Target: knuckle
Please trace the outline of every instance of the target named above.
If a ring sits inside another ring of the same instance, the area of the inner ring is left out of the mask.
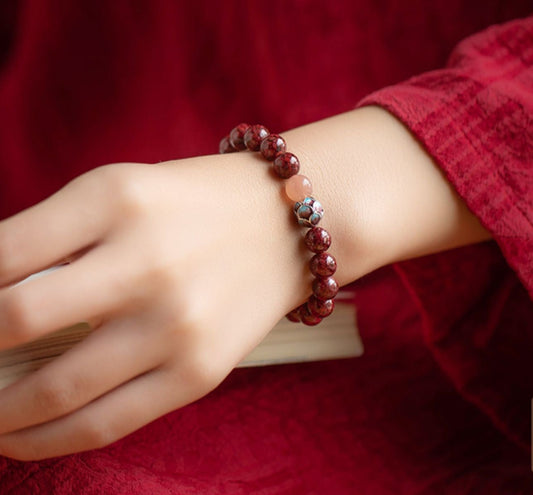
[[[144,184],[139,181],[137,174],[125,167],[117,167],[109,170],[107,177],[107,184],[111,196],[115,202],[117,207],[122,215],[135,214],[145,211],[148,201],[148,197]]]
[[[71,186],[78,186],[87,192],[87,190],[92,198],[100,203],[104,203],[115,209],[119,215],[131,213],[136,213],[144,208],[146,201],[146,192],[138,173],[140,164],[130,163],[117,163],[115,164],[101,166],[92,170],[72,181]]]
[[[219,362],[216,358],[216,354],[208,353],[204,351],[197,351],[190,354],[184,369],[185,377],[186,381],[202,394],[206,394],[220,384],[227,372],[219,366]]]

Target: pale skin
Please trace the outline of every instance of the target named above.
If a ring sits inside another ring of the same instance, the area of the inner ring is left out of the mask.
[[[117,164],[100,167],[74,180],[47,200],[0,223],[0,349],[8,348],[80,321],[88,321],[95,328],[90,337],[42,369],[0,391],[0,454],[20,460],[36,460],[103,447],[173,410],[199,399],[219,384],[233,368],[267,334],[281,317],[310,295],[309,254],[302,246],[302,230],[296,226],[280,181],[271,174],[268,163],[257,154],[244,152],[173,161],[160,164]],[[330,251],[338,261],[337,281],[343,285],[392,262],[486,240],[491,237],[454,192],[432,160],[401,123],[381,108],[367,107],[284,133],[290,151],[299,156],[303,173],[312,180],[315,195],[327,210],[321,225],[331,233],[334,242]],[[13,282],[69,258],[71,263],[49,275],[13,288]]]

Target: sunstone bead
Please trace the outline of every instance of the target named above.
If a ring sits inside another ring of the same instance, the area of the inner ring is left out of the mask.
[[[219,152],[220,154],[224,154],[233,152],[237,151],[231,144],[229,140],[229,136],[226,136],[220,141],[219,146]]]
[[[319,276],[326,277],[333,275],[335,273],[337,266],[335,258],[327,252],[320,252],[312,257],[309,263],[311,273],[315,276]]]
[[[338,282],[332,277],[317,277],[313,282],[312,286],[313,294],[319,299],[324,301],[328,299],[333,299],[337,294],[339,290]]]
[[[275,159],[273,164],[273,168],[276,174],[282,179],[287,179],[297,174],[299,170],[300,166],[298,158],[293,154],[289,152],[279,153]]]
[[[306,245],[309,250],[315,253],[325,252],[331,245],[331,237],[328,231],[320,227],[312,227],[306,234],[304,240]]]
[[[243,138],[246,148],[251,151],[259,151],[262,140],[266,138],[270,134],[269,130],[265,127],[261,125],[251,125],[245,133]]]
[[[250,125],[246,123],[241,123],[231,130],[229,137],[230,144],[237,150],[240,151],[246,149],[244,142],[244,135],[250,127]]]
[[[314,315],[318,317],[324,318],[328,316],[333,312],[335,304],[333,299],[321,300],[315,297],[316,296],[311,296],[307,302],[307,306],[310,312]]]
[[[286,143],[282,137],[276,134],[271,134],[261,141],[260,150],[264,158],[270,161],[274,161],[278,154],[286,151]]]
[[[312,185],[310,180],[306,176],[302,175],[294,175],[285,182],[285,193],[292,201],[299,202],[303,201],[304,198],[310,196],[312,193]]]
[[[313,314],[310,310],[307,303],[304,303],[300,308],[300,314],[301,322],[308,326],[314,326],[318,324],[322,321],[322,318]]]

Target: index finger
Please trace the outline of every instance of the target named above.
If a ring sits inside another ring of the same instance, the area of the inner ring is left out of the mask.
[[[42,202],[0,222],[0,286],[5,286],[21,280],[31,274],[58,263],[67,257],[93,244],[103,235],[104,223],[101,201],[89,201],[85,189],[85,181],[77,179]]]

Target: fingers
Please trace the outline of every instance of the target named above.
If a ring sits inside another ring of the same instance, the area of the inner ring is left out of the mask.
[[[98,241],[105,231],[105,219],[103,201],[97,201],[98,198],[89,198],[83,187],[86,181],[79,180],[73,182],[44,201],[14,216],[0,222],[0,286],[4,286],[20,280],[33,273],[50,266]]]
[[[41,277],[31,280],[24,284],[9,288],[0,289],[0,349],[14,346],[37,338],[47,333],[84,321],[97,321],[101,316],[114,310],[127,295],[125,290],[127,272],[119,261],[120,257],[114,256],[114,248],[110,246],[103,246],[95,249],[73,263],[62,267]]]
[[[18,381],[0,392],[0,434],[21,429],[55,419],[76,410],[131,379],[157,367],[163,360],[161,345],[156,345],[154,336],[149,334],[140,326],[134,327],[129,320],[123,320],[104,325],[96,332],[91,334],[83,341],[38,371]]]
[[[176,408],[196,400],[197,396],[190,387],[172,386],[166,371],[158,369],[141,376],[69,415],[47,423],[0,436],[0,454],[20,460],[36,460],[104,447]]]

